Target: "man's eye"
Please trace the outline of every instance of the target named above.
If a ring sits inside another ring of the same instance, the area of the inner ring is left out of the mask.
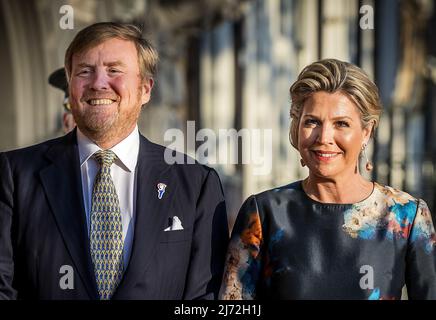
[[[121,71],[117,69],[111,68],[110,70],[109,68],[109,73],[114,74],[122,72]]]
[[[84,69],[79,71],[78,70],[77,75],[81,76],[79,75],[86,75],[90,74],[90,70],[88,69]]]

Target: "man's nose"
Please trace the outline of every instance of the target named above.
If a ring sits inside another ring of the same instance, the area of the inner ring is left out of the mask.
[[[331,126],[327,124],[323,124],[319,129],[317,137],[317,141],[321,144],[332,144],[334,140],[334,128]]]
[[[98,90],[107,90],[109,87],[108,81],[109,79],[107,73],[102,70],[98,70],[98,69],[94,72],[90,85],[91,89]]]

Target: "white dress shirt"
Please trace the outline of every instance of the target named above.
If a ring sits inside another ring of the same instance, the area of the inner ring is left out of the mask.
[[[111,167],[111,174],[119,200],[122,219],[124,250],[123,255],[124,269],[126,269],[130,256],[134,233],[134,227],[136,204],[136,185],[135,180],[137,159],[138,159],[140,139],[137,125],[129,136],[110,149],[115,153],[118,158]],[[90,215],[94,180],[100,168],[98,163],[92,156],[96,152],[102,149],[88,138],[77,128],[77,137],[80,161],[84,205],[86,214],[87,228],[89,237],[90,227]]]

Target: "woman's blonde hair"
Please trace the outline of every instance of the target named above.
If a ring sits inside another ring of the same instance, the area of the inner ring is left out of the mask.
[[[313,63],[307,66],[302,70],[297,79],[290,88],[291,102],[290,114],[291,118],[291,124],[289,136],[292,146],[298,150],[298,128],[303,107],[306,100],[315,92],[322,91],[333,93],[338,91],[344,93],[354,102],[361,115],[362,128],[372,124],[371,138],[374,134],[375,129],[378,125],[380,116],[382,111],[382,107],[377,86],[371,81],[366,73],[360,68],[350,63],[334,59],[325,59]]]

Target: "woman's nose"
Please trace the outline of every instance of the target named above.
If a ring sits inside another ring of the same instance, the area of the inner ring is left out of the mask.
[[[334,137],[334,131],[332,127],[328,125],[322,125],[318,131],[317,140],[320,144],[329,144],[333,143]]]

